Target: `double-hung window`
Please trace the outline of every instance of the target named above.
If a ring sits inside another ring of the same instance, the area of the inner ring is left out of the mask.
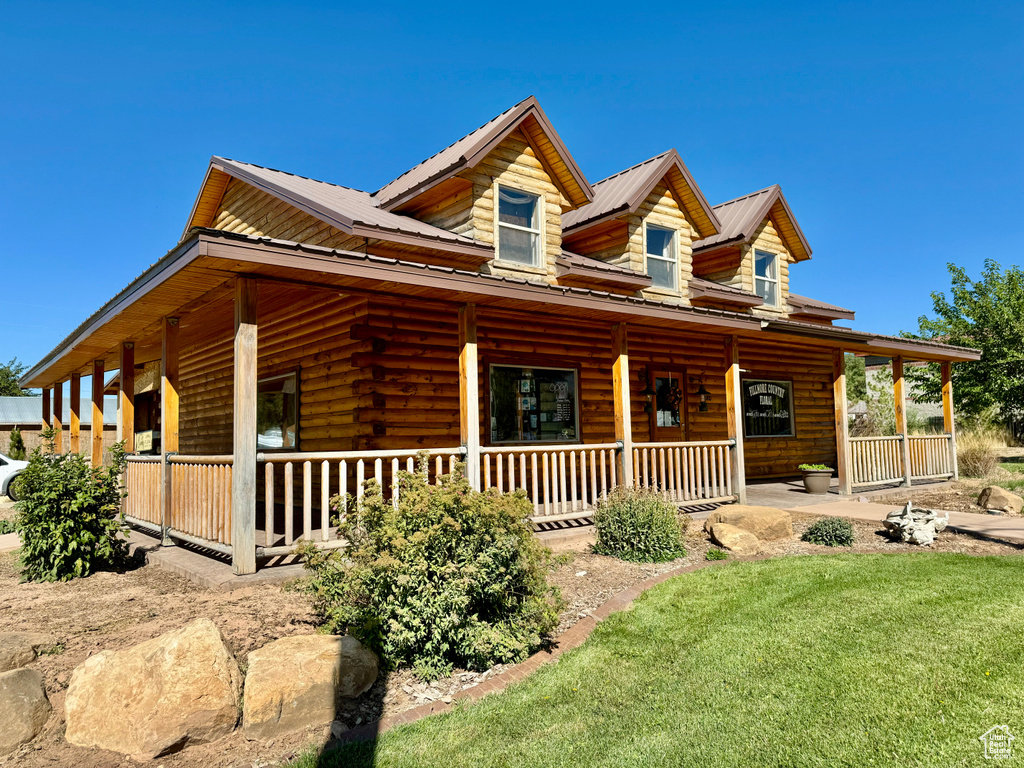
[[[539,196],[500,186],[498,186],[498,259],[531,266],[540,266],[540,241]]]
[[[779,300],[778,254],[755,250],[755,293],[763,299],[765,305],[778,306]]]
[[[651,278],[654,286],[671,289],[678,290],[678,271],[677,254],[675,242],[675,231],[651,225],[646,225],[646,271]]]

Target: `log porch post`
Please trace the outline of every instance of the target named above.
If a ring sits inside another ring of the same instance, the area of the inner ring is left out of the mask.
[[[53,389],[53,421],[54,439],[53,437],[54,452],[58,455],[63,454],[63,426],[62,422],[63,414],[63,382],[57,382]]]
[[[746,504],[747,499],[745,484],[745,458],[743,432],[743,415],[740,379],[739,339],[734,335],[726,341],[726,391],[727,433],[728,439],[735,441],[731,466],[731,482],[739,504]]]
[[[162,543],[166,545],[172,544],[166,530],[171,527],[173,508],[172,475],[168,457],[178,452],[179,444],[179,397],[178,393],[179,379],[179,342],[178,337],[179,325],[178,318],[164,317],[162,323],[161,362],[161,379],[160,383],[161,401],[161,513]]]
[[[910,448],[907,421],[906,402],[906,386],[904,374],[904,357],[897,356],[892,359],[894,390],[895,416],[895,426],[897,434],[903,435],[901,445],[904,476],[904,486],[911,487],[911,471]]]
[[[42,388],[42,402],[41,425],[44,430],[51,426],[51,392],[50,388]]]
[[[80,373],[72,373],[70,378],[69,405],[70,412],[69,425],[69,451],[72,453],[80,453],[80,422],[81,392]]]
[[[100,467],[103,462],[103,415],[104,393],[104,360],[94,360],[92,368],[91,429],[91,455],[90,462],[92,467]]]
[[[232,490],[232,568],[236,575],[256,573],[256,551],[255,528],[256,524],[257,372],[257,284],[253,278],[238,277],[235,283],[234,306],[235,310],[234,353],[234,400]]]
[[[848,420],[848,411],[845,364],[845,354],[843,350],[839,349],[833,351],[833,388],[838,480],[839,492],[844,495],[852,495],[852,484]]]
[[[951,377],[951,362],[942,362],[941,367],[942,399],[944,430],[949,436],[949,445],[951,468],[953,475],[952,480],[959,480],[958,469],[956,435],[953,401],[953,393]]]
[[[630,377],[629,373],[627,327],[624,322],[612,326],[613,382],[613,399],[615,439],[622,444],[621,485],[629,488],[634,486],[633,465],[633,451],[630,404]]]
[[[135,422],[134,417],[135,395],[134,391],[135,385],[134,342],[123,342],[120,351],[119,375],[118,410],[120,425],[120,432],[119,439],[124,441],[124,449],[126,453],[133,453],[135,449]]]
[[[458,316],[459,342],[459,379],[461,444],[466,450],[466,471],[470,486],[476,490],[480,490],[481,478],[480,431],[480,404],[478,384],[478,356],[476,310],[474,303],[460,306]]]

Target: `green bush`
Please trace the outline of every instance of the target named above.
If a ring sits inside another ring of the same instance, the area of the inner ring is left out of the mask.
[[[706,552],[705,559],[708,561],[719,561],[728,559],[728,553],[721,549],[715,548],[711,548]]]
[[[16,532],[16,525],[14,520],[7,519],[9,520],[0,520],[0,535],[4,535]]]
[[[369,481],[360,508],[347,499],[348,514],[339,519],[338,534],[351,542],[348,550],[320,551],[309,545],[303,551],[315,608],[328,632],[352,634],[377,652],[387,668],[413,668],[421,678],[430,679],[449,674],[454,666],[483,671],[497,663],[518,663],[542,645],[556,627],[561,602],[557,590],[546,583],[549,552],[539,544],[528,521],[533,507],[522,492],[504,495],[474,491],[459,470],[433,485],[426,480],[427,456],[421,454],[418,473],[399,472],[399,505],[383,498],[377,482]],[[336,496],[331,505],[337,511],[344,500]]]
[[[680,514],[675,506],[663,498],[657,491],[645,489],[627,489],[619,487],[615,489],[607,498],[599,502],[594,517],[596,537],[595,552],[634,562],[660,562],[669,561],[685,555],[684,536],[690,518]]]
[[[11,432],[9,437],[8,456],[12,459],[20,461],[25,460],[26,450],[23,438],[19,429],[15,426]]]
[[[21,499],[15,504],[18,514],[16,523],[22,542],[20,561],[23,579],[35,581],[65,581],[101,570],[120,567],[127,562],[128,547],[121,512],[122,489],[121,477],[125,464],[124,444],[118,443],[110,451],[113,458],[109,467],[92,468],[81,454],[58,455],[38,449],[33,452],[28,466],[21,474]]]
[[[852,523],[847,519],[835,517],[827,517],[816,521],[805,531],[801,538],[805,542],[833,547],[838,546],[852,546],[854,538],[854,529]]]

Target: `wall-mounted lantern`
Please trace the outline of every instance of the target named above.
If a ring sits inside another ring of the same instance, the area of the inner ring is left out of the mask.
[[[698,377],[690,377],[691,383],[698,382],[699,386],[696,394],[698,395],[699,401],[698,409],[700,412],[704,412],[708,411],[708,404],[710,400],[711,393],[705,388],[703,376]]]
[[[646,400],[644,408],[645,413],[653,413],[653,399],[657,393],[651,386],[648,369],[644,367],[638,371],[638,379],[644,386],[640,393]]]

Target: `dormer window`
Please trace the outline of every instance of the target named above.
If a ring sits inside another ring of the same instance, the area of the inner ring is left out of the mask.
[[[646,272],[652,279],[653,286],[674,290],[678,290],[678,274],[677,252],[675,244],[675,230],[650,225],[646,225]]]
[[[763,299],[766,306],[778,306],[779,300],[778,254],[755,250],[755,293]]]
[[[497,259],[532,266],[540,266],[540,244],[539,196],[530,194],[498,185],[497,191],[498,203],[498,226]]]

